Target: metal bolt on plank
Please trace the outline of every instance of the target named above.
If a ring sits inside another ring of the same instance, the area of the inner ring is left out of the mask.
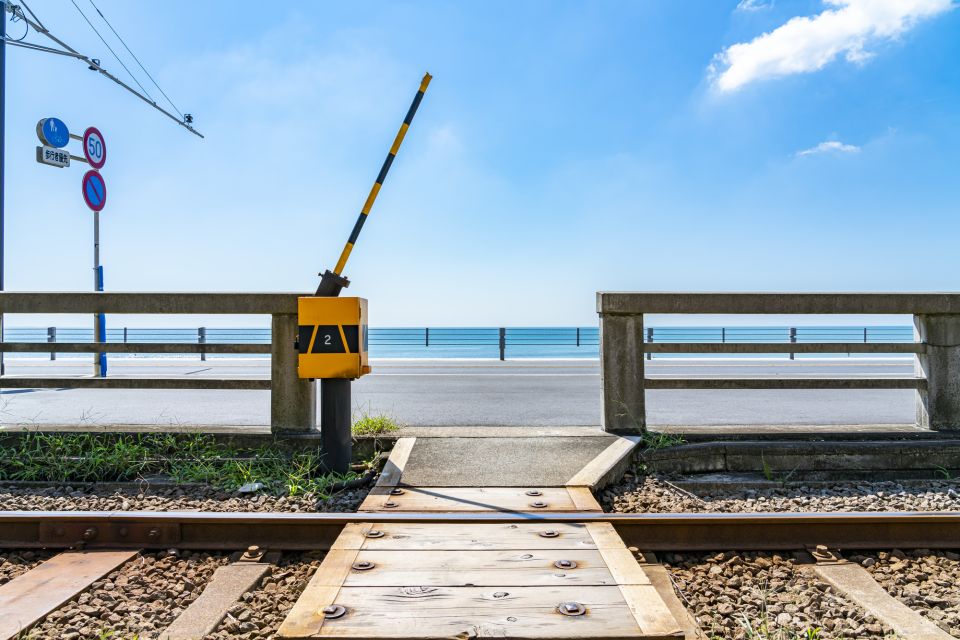
[[[379,530],[372,529],[365,533],[365,538],[380,538],[384,536],[384,532]]]
[[[325,619],[336,619],[344,616],[347,611],[345,607],[341,605],[337,604],[333,604],[325,607],[322,611]]]
[[[538,536],[545,538],[554,538],[559,537],[560,533],[555,530],[547,530],[539,532]]]
[[[527,490],[525,494],[532,497],[541,496],[543,495],[542,491],[536,490]]]
[[[392,501],[388,501],[383,504],[384,509],[385,508],[394,508],[398,506],[399,506],[398,503]]]
[[[405,490],[400,488],[395,488],[390,491],[390,495],[398,496],[401,495],[405,494]]]
[[[529,504],[531,505],[528,506],[539,509],[545,508],[549,506],[548,503],[541,501],[536,501]]]
[[[561,569],[573,569],[578,566],[576,562],[571,560],[561,559],[562,560],[557,560],[554,564],[555,567]]]
[[[586,614],[586,607],[580,603],[570,601],[572,602],[561,602],[556,609],[562,614],[568,616],[580,616]]]

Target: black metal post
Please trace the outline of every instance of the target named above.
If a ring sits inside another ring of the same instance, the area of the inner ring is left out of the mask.
[[[721,327],[721,339],[722,343],[726,343],[726,330],[724,326],[722,329]]]
[[[499,328],[499,359],[503,362],[505,359],[506,337],[506,328]]]
[[[652,344],[654,337],[654,329],[651,327],[647,327],[647,342]],[[652,360],[652,353],[648,352],[646,356],[648,360]]]
[[[127,343],[128,341],[128,328],[124,326],[123,331],[123,343]]]
[[[578,326],[576,329],[576,346],[580,348],[580,329]]]
[[[323,454],[322,464],[326,470],[338,473],[349,472],[352,461],[351,404],[351,379],[321,379],[321,450]]]
[[[198,344],[203,345],[207,343],[206,336],[206,327],[199,327],[198,330]],[[205,350],[201,350],[200,355],[200,360],[205,362],[206,358],[206,354]]]
[[[430,335],[429,328],[425,328],[425,347],[429,347],[429,341]]]
[[[866,343],[868,342],[868,331],[867,327],[864,327],[863,332],[863,342]]]
[[[47,343],[56,343],[56,327],[48,327],[47,332]],[[52,361],[56,360],[56,355],[55,351],[50,351],[50,360]]]
[[[797,343],[797,328],[790,328],[790,343]],[[789,356],[790,361],[795,359],[795,354],[791,352]]]

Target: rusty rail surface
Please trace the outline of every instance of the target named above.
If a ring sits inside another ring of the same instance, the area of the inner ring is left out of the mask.
[[[201,512],[81,512],[12,511],[0,513],[0,548],[126,548],[237,549],[253,544],[273,550],[301,550],[328,549],[345,525],[352,523],[377,523],[389,533],[390,523],[544,523],[581,523],[602,522],[611,523],[627,544],[649,551],[747,550],[787,550],[808,548],[821,544],[843,549],[923,548],[960,548],[960,512],[933,512],[700,514],[474,513],[223,513]]]

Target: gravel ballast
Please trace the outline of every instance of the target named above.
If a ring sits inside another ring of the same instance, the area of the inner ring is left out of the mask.
[[[926,617],[956,638],[960,637],[960,554],[949,551],[933,551],[924,549],[905,551],[895,549],[889,552],[848,556],[849,561],[858,562],[870,572],[873,578],[893,596]]]
[[[217,567],[229,561],[225,555],[183,551],[177,554],[167,552],[145,553],[134,558],[92,585],[91,589],[52,613],[31,630],[29,638],[39,640],[73,640],[92,638],[155,638],[199,595]]]
[[[669,572],[681,598],[709,638],[790,640],[809,637],[827,640],[844,638],[875,639],[890,637],[888,629],[799,566],[791,558],[777,554],[728,552],[700,554],[661,554],[660,559]]]
[[[605,511],[627,513],[688,512],[696,513],[713,512],[785,512],[898,511],[960,511],[960,488],[956,483],[936,481],[912,482],[872,482],[832,483],[828,485],[798,483],[794,485],[759,488],[739,488],[733,484],[728,488],[715,488],[697,491],[696,495],[667,480],[649,476],[639,477],[628,476],[623,482],[603,490],[599,497]]]
[[[231,608],[219,627],[209,638],[224,639],[239,638],[243,640],[266,638],[272,638],[319,566],[325,554],[321,552],[285,553],[273,571],[263,578],[257,588],[243,594],[238,603]]]
[[[41,550],[18,550],[0,549],[0,585],[5,584],[11,580],[28,571],[53,555],[52,552]]]
[[[124,489],[65,485],[44,487],[0,485],[0,511],[102,511],[119,510],[172,511],[197,510],[219,512],[354,512],[369,492],[367,488],[347,490],[324,499],[308,494],[290,497],[261,494],[241,494],[204,486],[187,485],[178,487],[149,488],[142,491],[136,488]]]

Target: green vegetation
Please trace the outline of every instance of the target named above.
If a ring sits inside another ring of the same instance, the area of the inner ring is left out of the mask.
[[[400,426],[394,419],[384,414],[371,415],[368,411],[362,411],[359,416],[353,420],[352,431],[354,437],[363,436],[381,436],[398,430]]]
[[[34,433],[25,435],[12,445],[0,446],[0,480],[71,482],[102,482],[131,481],[154,475],[167,476],[177,482],[206,484],[231,491],[251,482],[262,482],[264,491],[292,496],[310,494],[325,497],[341,483],[358,477],[356,473],[340,474],[323,473],[320,468],[321,457],[318,450],[290,453],[276,446],[264,446],[253,449],[242,449],[217,442],[212,436],[204,434],[138,434],[112,435],[89,433]]]
[[[660,433],[646,431],[641,437],[641,445],[645,451],[657,450],[685,444],[683,436],[678,434]]]

